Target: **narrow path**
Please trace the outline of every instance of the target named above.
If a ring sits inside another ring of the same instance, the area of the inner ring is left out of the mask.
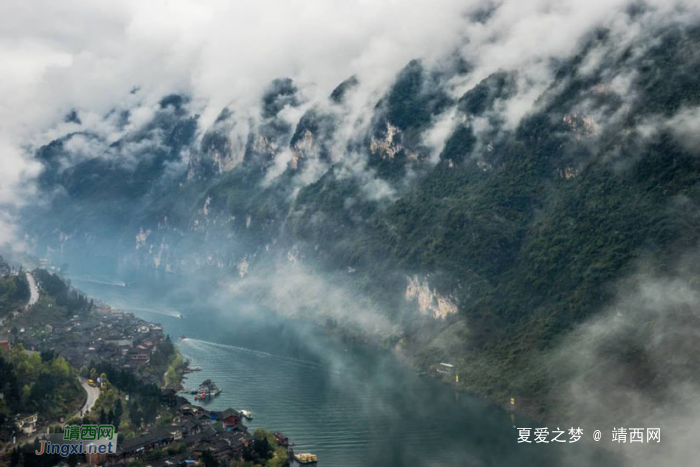
[[[68,417],[66,420],[76,417],[81,417],[94,406],[99,396],[100,392],[98,388],[90,386],[85,378],[79,376],[79,382],[86,392],[87,396],[85,404],[72,417]],[[33,443],[35,439],[46,434],[46,432],[42,430],[42,431],[37,432],[25,438],[19,437],[18,442],[29,444]],[[67,424],[65,422],[60,425],[63,427]]]
[[[99,396],[100,391],[97,387],[93,387],[89,385],[87,379],[80,377],[79,378],[80,383],[87,393],[87,398],[85,403],[81,409],[73,417],[81,417],[88,411],[90,411],[95,404]]]
[[[35,280],[32,274],[26,273],[27,280],[29,284],[30,292],[30,296],[29,300],[27,304],[27,309],[33,305],[38,301],[39,297],[39,290]]]

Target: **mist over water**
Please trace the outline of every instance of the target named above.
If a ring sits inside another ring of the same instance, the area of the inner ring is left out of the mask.
[[[221,410],[229,407],[250,410],[255,418],[246,425],[282,432],[296,444],[296,451],[312,451],[320,457],[319,466],[506,466],[615,465],[611,460],[603,461],[591,444],[518,444],[510,413],[463,393],[458,393],[430,378],[420,376],[399,364],[388,351],[364,345],[345,342],[314,325],[281,317],[243,298],[233,301],[224,309],[210,305],[201,295],[167,283],[140,282],[126,287],[115,286],[119,281],[87,281],[74,277],[73,284],[93,297],[132,312],[142,318],[160,323],[192,365],[201,365],[202,371],[191,373],[184,382],[185,387],[197,387],[205,378],[213,379],[224,392],[203,405],[210,409]],[[516,416],[515,426],[536,427],[546,425]]]

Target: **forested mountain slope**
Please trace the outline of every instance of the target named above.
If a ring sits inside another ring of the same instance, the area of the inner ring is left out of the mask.
[[[114,270],[136,268],[187,275],[199,272],[228,280],[233,291],[255,294],[281,312],[308,316],[349,335],[382,342],[423,368],[449,359],[463,375],[460,386],[503,403],[511,393],[535,400],[531,407],[546,406],[553,379],[539,357],[560,344],[569,331],[613,302],[616,284],[634,272],[641,259],[648,258],[659,271],[668,270],[698,242],[699,229],[700,27],[686,24],[669,24],[649,32],[654,41],[622,43],[606,29],[584,39],[576,55],[546,66],[554,80],[539,92],[532,110],[520,115],[516,110],[528,83],[517,70],[501,70],[461,89],[472,78],[470,62],[455,57],[429,67],[419,61],[408,63],[387,92],[359,114],[353,100],[363,83],[351,76],[322,101],[310,101],[291,79],[282,78],[271,83],[252,119],[248,110],[227,106],[212,125],[203,128],[187,96],[165,96],[151,122],[111,143],[90,132],[76,132],[39,149],[36,156],[44,166],[40,188],[50,202],[25,214],[35,247],[56,260]],[[104,119],[128,129],[129,110],[116,109]]]

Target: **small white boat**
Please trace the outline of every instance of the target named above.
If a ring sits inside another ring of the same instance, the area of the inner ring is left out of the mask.
[[[253,417],[251,412],[247,410],[240,410],[240,413],[246,418],[250,420],[252,420]]]

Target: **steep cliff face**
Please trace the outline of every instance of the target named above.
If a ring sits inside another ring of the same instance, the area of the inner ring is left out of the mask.
[[[321,102],[310,102],[288,78],[270,84],[255,118],[236,118],[241,109],[225,109],[210,128],[201,128],[183,96],[165,98],[151,126],[108,147],[108,151],[66,167],[72,140],[90,135],[70,135],[41,149],[37,156],[46,165],[41,188],[53,200],[49,209],[27,216],[27,226],[38,249],[62,260],[90,257],[95,264],[119,264],[182,274],[205,270],[260,289],[263,281],[288,281],[290,262],[305,271],[294,279],[327,276],[349,296],[362,298],[371,312],[358,321],[327,311],[330,306],[349,307],[353,300],[306,300],[300,307],[306,316],[315,307],[326,324],[351,323],[357,333],[375,334],[425,366],[447,357],[471,374],[464,386],[495,397],[514,390],[539,395],[547,384],[532,369],[531,357],[555,344],[573,326],[606,305],[612,284],[641,256],[651,252],[669,258],[698,241],[700,159],[685,130],[700,104],[699,28],[675,24],[655,33],[659,39],[651,45],[620,52],[604,33],[583,44],[579,54],[554,66],[554,79],[530,111],[513,123],[511,114],[526,90],[515,69],[495,73],[458,92],[453,83],[469,79],[469,66],[459,61],[432,70],[411,61],[383,97],[359,114],[349,101],[363,84],[352,77]],[[280,295],[275,307],[295,307],[294,294]]]

